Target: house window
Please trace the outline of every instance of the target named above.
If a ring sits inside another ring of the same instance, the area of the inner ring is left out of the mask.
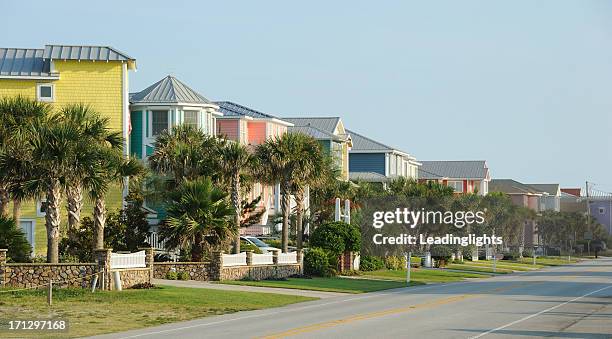
[[[37,100],[41,102],[53,102],[54,100],[54,85],[52,84],[38,84],[37,87]]]
[[[198,116],[199,112],[197,111],[184,111],[184,119],[183,124],[186,126],[190,126],[197,130],[198,127]]]
[[[156,136],[163,132],[163,131],[168,129],[168,111],[152,111],[152,136]]]
[[[455,192],[463,192],[464,188],[463,181],[448,181],[447,186],[448,186],[453,188]]]
[[[605,214],[605,208],[603,207],[599,207],[599,214]]]
[[[47,203],[46,198],[40,198],[42,199],[38,199],[36,205],[36,212],[38,217],[44,217],[46,214],[47,207]]]

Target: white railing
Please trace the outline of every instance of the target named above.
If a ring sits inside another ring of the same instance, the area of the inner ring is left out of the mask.
[[[256,253],[252,254],[252,264],[255,265],[264,265],[273,264],[273,254],[254,254]]]
[[[278,253],[278,263],[281,264],[292,264],[297,263],[297,252],[290,252],[288,253]]]
[[[146,259],[145,251],[138,252],[126,254],[112,253],[111,252],[110,269],[129,268],[142,268],[146,267],[145,257]]]
[[[147,237],[147,241],[151,246],[153,248],[157,250],[165,250],[165,241],[161,240],[157,232],[151,232],[149,236]]]
[[[223,257],[223,265],[224,267],[231,266],[237,266],[246,265],[246,252],[243,252],[239,254],[223,254],[222,259]]]

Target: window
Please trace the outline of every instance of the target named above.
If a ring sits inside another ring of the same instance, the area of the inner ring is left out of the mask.
[[[36,208],[36,212],[38,217],[44,217],[46,214],[47,205],[46,198],[42,198],[38,200],[37,201]]]
[[[168,111],[152,111],[152,135],[154,136],[158,135],[163,131],[168,129]]]
[[[197,130],[198,127],[198,116],[199,112],[197,111],[184,111],[184,119],[183,124],[186,126],[190,126]]]
[[[52,84],[38,84],[37,87],[37,100],[43,102],[53,102],[54,100],[54,85]]]
[[[447,186],[451,187],[453,188],[455,192],[463,192],[464,187],[463,186],[463,181],[448,181]]]
[[[599,207],[599,214],[605,214],[605,208],[603,207]]]

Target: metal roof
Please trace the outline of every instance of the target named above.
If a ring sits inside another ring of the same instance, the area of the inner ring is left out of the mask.
[[[180,103],[197,104],[213,104],[212,102],[171,75],[169,75],[140,92],[131,95],[130,100],[132,104],[176,104]]]
[[[134,61],[135,59],[122,52],[108,46],[82,46],[60,45],[45,45],[44,53],[42,57],[45,59],[79,60],[106,61]]]
[[[531,186],[517,181],[512,179],[494,179],[489,182],[488,189],[489,192],[502,192],[508,194],[512,194],[541,195],[542,192]]]
[[[486,161],[479,160],[477,161],[419,161],[423,164],[419,169],[419,179],[439,179],[443,178],[456,179],[484,179],[488,177],[488,169],[486,165]]]
[[[556,196],[561,193],[560,192],[560,185],[558,184],[527,184],[530,186],[542,192],[548,193],[549,195]]]
[[[349,180],[355,181],[376,182],[383,182],[388,181],[391,179],[387,177],[386,176],[379,173],[371,172],[349,172]]]
[[[10,48],[0,48],[0,76],[14,76],[37,77],[51,77],[50,68],[50,62],[43,59],[44,50],[40,49]]]
[[[332,134],[312,126],[291,126],[287,128],[287,132],[292,133],[302,133],[311,136],[316,139],[339,139],[338,137]]]
[[[219,106],[221,112],[226,116],[248,116],[253,118],[272,119],[277,119],[273,116],[233,102],[227,101],[216,101],[215,104]]]
[[[294,124],[296,126],[311,126],[331,134],[334,134],[336,128],[340,121],[340,117],[300,117],[298,118],[283,118],[281,119]]]
[[[351,135],[352,141],[352,146],[351,151],[370,150],[377,150],[390,152],[398,149],[394,148],[386,145],[350,130],[346,131]]]

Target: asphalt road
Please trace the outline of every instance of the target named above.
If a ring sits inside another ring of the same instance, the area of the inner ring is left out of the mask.
[[[519,338],[542,337],[565,338],[612,338],[612,257],[573,265],[471,281],[438,285],[431,285],[358,295],[335,297],[273,309],[237,313],[115,334],[106,338],[252,338],[256,337],[279,338],[428,338]]]

